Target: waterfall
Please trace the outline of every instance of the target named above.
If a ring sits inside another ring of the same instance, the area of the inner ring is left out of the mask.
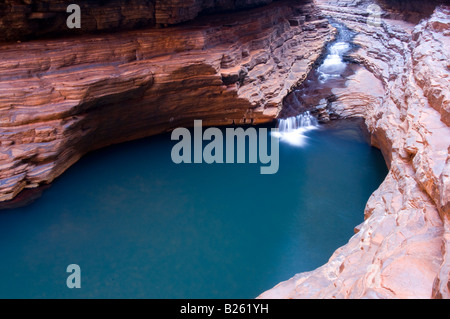
[[[341,25],[335,24],[334,25],[339,31],[336,42],[333,43],[328,49],[327,55],[322,64],[319,66],[318,71],[320,75],[319,79],[322,81],[326,81],[327,79],[332,78],[340,77],[345,70],[347,66],[346,62],[344,62],[343,56],[351,50],[352,32],[344,28]]]
[[[343,55],[351,49],[349,43],[343,42],[334,43],[329,49],[329,52],[322,64],[318,69],[320,74],[320,78],[322,81],[333,77],[339,77],[346,68],[347,66],[343,59]]]
[[[307,138],[306,133],[307,132],[318,128],[318,120],[309,113],[311,112],[305,112],[297,116],[287,117],[289,115],[296,114],[301,110],[306,108],[311,109],[320,105],[322,100],[328,96],[331,88],[335,85],[342,85],[341,79],[345,82],[344,78],[348,65],[344,57],[352,48],[352,40],[356,33],[338,23],[332,22],[333,26],[339,31],[335,40],[327,46],[326,54],[322,62],[295,91],[288,95],[284,101],[282,117],[286,117],[278,120],[278,132],[274,133],[279,139],[292,145],[303,146]]]
[[[279,119],[278,122],[278,128],[280,132],[288,132],[300,129],[310,129],[316,127],[317,127],[318,123],[317,119],[311,115],[309,111],[306,112],[297,116],[291,117],[284,119]]]
[[[318,128],[318,120],[308,112],[295,116],[283,119],[278,119],[278,132],[274,133],[280,140],[288,143],[292,145],[301,146],[305,144],[306,137],[305,133]]]

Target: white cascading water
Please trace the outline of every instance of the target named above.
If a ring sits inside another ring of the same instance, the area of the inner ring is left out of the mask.
[[[329,49],[329,52],[322,64],[319,66],[318,70],[320,74],[320,80],[325,81],[330,78],[339,77],[346,68],[347,66],[343,59],[344,54],[351,49],[349,42],[335,42]]]
[[[327,55],[321,65],[319,66],[318,71],[320,75],[319,80],[323,82],[331,78],[340,77],[347,67],[347,63],[343,59],[344,55],[350,51],[352,47],[350,43],[352,40],[353,33],[349,29],[344,28],[340,25],[333,24],[339,31],[336,41],[331,45],[328,49]]]
[[[344,60],[344,55],[350,51],[352,47],[351,46],[352,32],[338,24],[333,24],[339,31],[336,41],[328,47],[327,54],[325,58],[317,70],[320,83],[325,84],[329,80],[342,76],[348,65]],[[278,120],[278,132],[274,133],[279,139],[292,145],[300,146],[304,145],[307,138],[305,134],[306,132],[319,128],[318,120],[309,113],[311,112],[306,112],[296,116]],[[298,99],[295,93],[291,102],[297,106],[301,106],[301,103]]]
[[[304,113],[296,116],[278,120],[278,132],[274,133],[276,137],[280,138],[280,140],[296,146],[301,146],[305,144],[306,137],[305,133],[312,130],[317,129],[319,125],[317,119],[313,116],[308,111]]]

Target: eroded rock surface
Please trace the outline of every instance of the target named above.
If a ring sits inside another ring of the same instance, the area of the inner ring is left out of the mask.
[[[381,27],[367,24],[368,14],[366,9],[375,1],[334,1],[321,0],[317,2],[324,12],[359,33],[353,41],[361,47],[351,57],[365,66],[348,79],[347,88],[333,90],[337,100],[332,103],[332,110],[345,117],[363,116],[372,135],[372,143],[381,149],[391,170],[380,188],[370,198],[365,211],[365,222],[357,227],[357,233],[347,244],[336,251],[327,264],[311,272],[299,274],[261,295],[260,298],[449,298],[449,252],[450,182],[449,178],[450,164],[449,92],[450,82],[449,54],[450,50],[450,7],[437,7],[432,16],[417,24],[391,18],[401,18],[408,12],[390,11],[390,6],[383,6],[383,17]],[[343,2],[348,6],[342,7]]]
[[[153,28],[109,34],[89,35],[50,40],[40,40],[0,45],[0,201],[12,199],[24,188],[33,188],[52,181],[87,152],[108,145],[164,132],[180,126],[192,126],[195,119],[202,119],[205,126],[238,123],[260,123],[270,121],[277,115],[283,99],[292,88],[305,77],[321,53],[327,41],[332,39],[334,30],[311,2],[280,1],[270,5],[246,11],[205,17],[184,25],[159,29]]]
[[[198,15],[211,13],[236,11],[270,4],[274,0],[219,0],[215,1],[205,0],[107,0],[99,1],[81,0],[70,2],[63,0],[3,0],[0,4],[0,40],[14,40],[33,39],[44,36],[70,36],[103,31],[113,32],[146,27],[159,27],[177,24],[195,19]],[[82,11],[81,28],[69,30],[66,25],[67,18],[73,11],[67,9],[70,3],[78,5]]]

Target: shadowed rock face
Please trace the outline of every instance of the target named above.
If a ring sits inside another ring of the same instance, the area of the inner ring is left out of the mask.
[[[156,0],[155,7],[155,18],[157,23],[162,24],[175,24],[193,19],[201,13],[213,13],[225,11],[232,11],[246,9],[258,6],[266,5],[277,0]]]
[[[381,6],[381,7],[386,8],[384,16],[387,18],[407,21],[415,24],[419,23],[421,19],[429,17],[434,11],[436,7],[440,4],[446,2],[442,0],[429,0],[425,1],[421,0],[379,0],[375,2]]]
[[[382,5],[383,15],[382,25],[378,27],[367,25],[367,7],[375,1],[334,1],[317,1],[325,15],[329,15],[359,33],[353,40],[360,48],[352,54],[352,59],[364,66],[348,78],[346,88],[336,88],[332,90],[336,100],[330,104],[331,111],[344,117],[363,116],[372,135],[372,143],[381,149],[390,168],[387,178],[376,192],[370,198],[365,211],[365,222],[356,228],[357,233],[347,244],[336,251],[327,264],[312,272],[299,274],[260,296],[266,298],[449,298],[450,248],[449,222],[450,212],[450,156],[449,102],[450,70],[448,65],[450,48],[450,8],[444,6],[436,8],[433,13],[418,25],[395,19],[399,1],[395,1],[394,9],[384,4],[391,1],[377,2]],[[413,16],[403,11],[401,16]]]
[[[267,6],[239,13],[207,16],[181,26],[72,37],[66,39],[40,40],[0,45],[0,201],[12,199],[23,189],[49,183],[87,152],[108,145],[164,132],[180,126],[192,126],[195,119],[202,119],[205,125],[219,125],[235,123],[259,123],[271,121],[276,117],[283,99],[307,74],[327,42],[332,39],[334,31],[313,4],[294,1],[280,1]]]
[[[130,29],[138,27],[155,26],[156,22],[155,15],[155,1],[131,0],[106,0],[102,1],[82,0],[70,2],[63,0],[4,0],[0,5],[0,40],[6,40],[11,41],[15,40],[34,39],[44,36],[59,36],[63,35],[67,36],[84,34],[97,31],[113,31]],[[75,3],[80,6],[82,13],[82,25],[81,29],[68,30],[66,23],[67,17],[71,14],[66,12],[67,6],[72,3]]]
[[[274,0],[101,0],[81,0],[73,2],[80,6],[82,14],[82,29],[67,30],[66,23],[67,17],[71,14],[66,12],[70,2],[63,0],[4,0],[0,5],[0,40],[16,40],[33,39],[44,36],[70,36],[103,31],[114,32],[146,27],[156,27],[181,23],[194,19],[201,13],[208,14],[227,11],[235,11],[270,4]]]

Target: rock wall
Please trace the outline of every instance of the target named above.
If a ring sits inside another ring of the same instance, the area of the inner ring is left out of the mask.
[[[311,272],[299,274],[262,294],[261,298],[449,298],[450,250],[449,218],[450,214],[450,151],[449,106],[450,69],[449,65],[450,31],[450,7],[439,6],[432,15],[417,25],[393,18],[399,18],[397,7],[386,6],[386,2],[397,4],[402,1],[387,1],[379,2],[383,10],[382,26],[367,25],[368,14],[367,7],[375,1],[346,1],[347,7],[342,8],[342,1],[321,0],[317,2],[324,12],[358,32],[354,41],[360,47],[351,57],[365,67],[349,78],[346,89],[333,89],[336,100],[331,103],[332,111],[346,117],[363,116],[372,135],[372,143],[381,149],[390,168],[387,178],[376,192],[370,198],[365,210],[365,222],[356,228],[357,233],[347,244],[336,251],[327,264]],[[413,16],[403,11],[402,16]]]
[[[80,0],[70,2],[63,0],[4,0],[0,5],[0,41],[9,41],[29,39],[34,39],[45,36],[74,36],[101,31],[115,32],[146,27],[158,27],[181,23],[195,19],[200,14],[208,14],[227,11],[236,11],[270,4],[274,0],[143,0],[104,0],[100,1]],[[82,13],[81,19],[82,27],[78,29],[67,29],[66,21],[71,12],[67,13],[67,6],[72,3],[79,5]]]
[[[190,23],[161,29],[149,28],[136,31],[124,31],[111,34],[91,35],[49,40],[39,40],[0,45],[0,201],[11,200],[24,189],[50,183],[87,152],[109,145],[164,132],[180,126],[192,126],[195,119],[202,119],[205,125],[219,125],[235,123],[260,123],[270,121],[277,115],[283,99],[307,74],[323,50],[325,43],[333,38],[333,30],[312,3],[295,1],[279,1],[267,6],[246,11],[204,17]]]
[[[0,41],[8,41],[30,39],[34,39],[45,36],[73,36],[98,31],[113,31],[130,29],[138,27],[142,27],[155,26],[156,22],[155,17],[155,1],[131,0],[109,0],[99,1],[79,0],[70,2],[63,0],[4,0],[0,5]],[[72,3],[79,5],[82,13],[81,20],[81,29],[68,29],[66,23],[67,17],[72,13],[67,13],[67,6]]]
[[[160,24],[175,24],[194,19],[201,13],[211,13],[225,11],[232,11],[245,9],[268,4],[273,2],[275,0],[195,0],[157,0],[156,3],[156,15],[155,13],[156,22]]]

